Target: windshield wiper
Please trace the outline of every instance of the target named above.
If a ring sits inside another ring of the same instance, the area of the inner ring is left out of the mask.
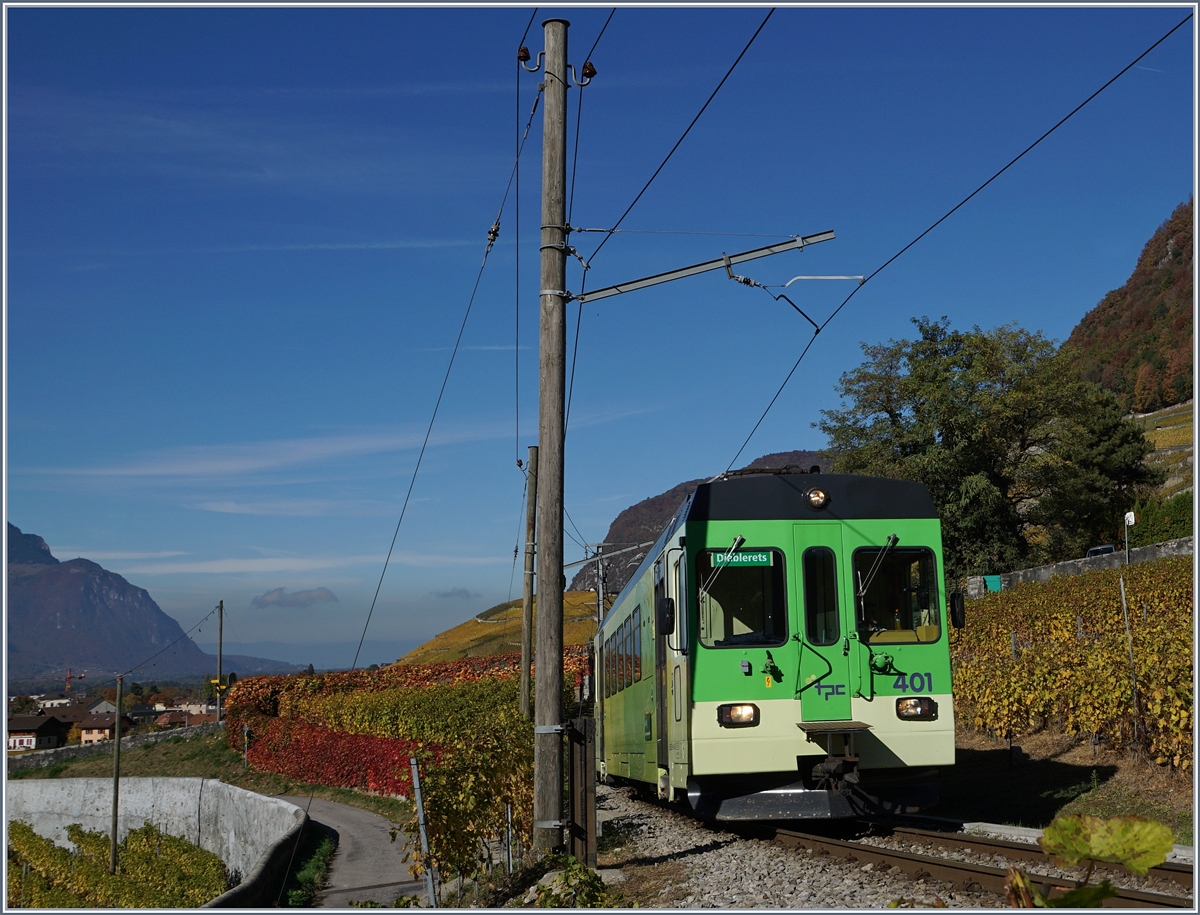
[[[728,563],[730,558],[733,554],[745,541],[744,537],[737,535],[728,551],[724,555],[723,560],[717,564],[708,578],[701,587],[700,590],[706,593],[710,592],[710,586],[714,583],[716,578],[720,572]]]
[[[865,622],[866,615],[865,610],[865,596],[874,578],[878,572],[886,555],[898,542],[898,537],[892,533],[887,539],[886,544],[878,554],[869,572],[865,584],[862,579],[861,571],[857,571],[859,586],[857,596],[860,606],[860,622]]]

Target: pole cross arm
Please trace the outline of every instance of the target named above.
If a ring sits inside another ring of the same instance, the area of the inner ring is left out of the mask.
[[[799,250],[809,245],[834,239],[835,232],[830,230],[813,235],[793,238],[787,241],[716,259],[690,266],[579,294],[573,298],[577,301],[584,303],[656,285],[745,262],[795,249]]]
[[[654,541],[649,541],[644,543],[611,552],[598,554],[590,558],[563,565],[564,570],[610,558],[614,556],[654,545]]]

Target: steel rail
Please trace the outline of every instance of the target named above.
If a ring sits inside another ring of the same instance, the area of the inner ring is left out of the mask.
[[[888,826],[890,834],[908,837],[918,841],[933,843],[951,844],[978,852],[1051,864],[1050,857],[1038,845],[960,833],[948,833],[905,826]],[[1192,866],[1171,862],[1166,863],[1150,869],[1147,876],[1170,880],[1190,889],[1193,885],[1194,871]],[[1101,868],[1118,873],[1129,875],[1130,871],[1118,864],[1100,864]]]
[[[1007,876],[1006,869],[916,854],[781,829],[776,831],[775,841],[793,847],[805,847],[854,861],[898,867],[914,879],[932,878],[952,884],[984,890],[1003,895]],[[1140,907],[1193,908],[1192,902],[1184,898],[1117,888],[1117,896],[1105,900],[1105,907]],[[1036,882],[1048,887],[1047,895],[1055,895],[1081,886],[1082,882],[1069,877],[1033,875]]]

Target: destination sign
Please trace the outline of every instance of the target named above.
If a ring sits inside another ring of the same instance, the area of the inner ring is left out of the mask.
[[[711,555],[712,565],[716,567],[761,567],[773,565],[773,553],[768,550],[746,550],[742,551],[715,553]]]

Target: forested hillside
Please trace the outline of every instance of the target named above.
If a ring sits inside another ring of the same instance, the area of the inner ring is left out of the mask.
[[[1124,286],[1108,293],[1078,324],[1065,345],[1078,355],[1082,377],[1116,393],[1124,409],[1141,413],[1180,403],[1192,397],[1193,279],[1193,200],[1181,204],[1146,244],[1132,274]]]

